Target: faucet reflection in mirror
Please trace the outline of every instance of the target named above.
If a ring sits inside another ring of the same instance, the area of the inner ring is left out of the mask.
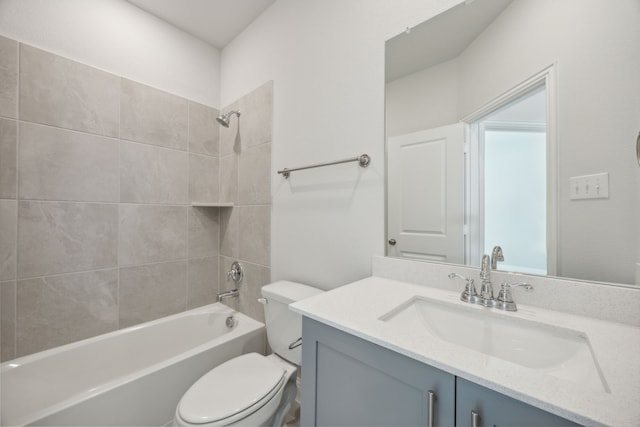
[[[482,197],[444,190],[454,183],[459,188],[478,186],[487,169],[481,161],[472,169],[446,164],[452,150],[468,162],[468,151],[478,150],[473,141],[447,145],[448,135],[423,137],[430,144],[416,145],[403,156],[411,162],[399,170],[393,168],[391,139],[455,125],[462,126],[461,135],[469,134],[469,118],[488,113],[513,89],[545,70],[553,70],[545,83],[547,94],[542,116],[546,135],[546,166],[538,167],[548,195],[528,209],[519,201],[505,200],[509,218],[517,224],[522,215],[546,204],[546,224],[531,237],[525,239],[518,230],[510,233],[525,249],[546,250],[547,270],[539,273],[616,284],[634,284],[640,275],[640,180],[635,158],[629,155],[628,144],[637,134],[637,112],[640,108],[640,98],[627,95],[640,92],[637,72],[640,68],[640,52],[631,46],[640,38],[640,9],[635,0],[621,0],[613,3],[602,0],[507,0],[462,4],[388,41],[386,48],[386,130],[388,159],[387,180],[387,241],[394,239],[396,246],[387,245],[387,255],[414,259],[480,266],[480,257],[498,242],[509,260],[498,268],[513,271],[512,263],[520,257],[520,250],[501,240],[487,241],[483,247],[473,241],[473,233],[486,238],[481,227],[487,219]],[[570,178],[609,173],[609,198],[580,200],[571,199]],[[413,203],[426,210],[395,212],[402,203],[392,199],[391,188],[394,180],[412,181],[416,190],[432,190],[432,198]],[[521,169],[510,174],[508,181],[526,183],[532,174]],[[406,225],[404,234],[395,233],[391,221],[397,217]],[[415,244],[418,236],[431,236],[428,247]],[[412,167],[428,169],[428,173],[419,181]],[[520,125],[537,125],[538,119],[512,120]],[[464,219],[474,206],[479,206],[478,213]],[[534,193],[523,187],[524,200]],[[469,244],[480,249],[472,256]],[[417,218],[425,228],[414,227]],[[453,253],[444,257],[444,247]],[[479,151],[479,159],[484,159],[485,152]],[[452,200],[462,207],[452,208]],[[455,47],[454,40],[465,39]],[[448,43],[450,49],[437,49]]]
[[[492,251],[491,258],[491,268],[493,269],[497,269],[497,262],[505,261],[504,260],[504,255],[501,247],[499,246],[495,246]]]

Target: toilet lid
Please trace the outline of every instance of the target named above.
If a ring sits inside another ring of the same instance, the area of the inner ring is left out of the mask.
[[[211,370],[192,385],[182,398],[178,407],[178,411],[181,418],[188,423],[197,424],[210,423],[233,416],[246,411],[254,406],[259,409],[261,401],[270,399],[282,383],[285,375],[285,370],[265,357],[256,353],[249,353],[237,357],[226,362]]]

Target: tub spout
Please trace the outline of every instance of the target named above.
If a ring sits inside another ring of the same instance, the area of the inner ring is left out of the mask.
[[[235,289],[228,291],[217,294],[217,302],[221,302],[225,299],[233,297],[238,297],[239,293],[238,289]]]

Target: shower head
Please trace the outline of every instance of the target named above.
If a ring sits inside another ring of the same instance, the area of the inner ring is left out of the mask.
[[[227,128],[229,127],[229,120],[231,116],[231,115],[235,114],[236,116],[240,117],[240,111],[238,110],[233,110],[229,112],[228,113],[219,115],[216,119],[221,125]]]

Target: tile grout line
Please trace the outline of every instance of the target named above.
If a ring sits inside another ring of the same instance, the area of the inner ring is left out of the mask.
[[[221,209],[218,209],[218,235],[217,250],[218,254],[217,259],[217,274],[215,280],[217,291],[214,289],[214,294],[220,293],[223,291],[221,278],[223,265],[221,257],[222,245],[222,213]],[[222,126],[218,125],[217,118],[213,120],[218,134],[216,152],[218,156],[218,199],[220,202],[223,191],[222,174],[222,158],[223,160],[222,151]],[[222,115],[222,107],[216,111],[218,111],[218,115]],[[229,217],[231,214],[229,211]]]
[[[20,146],[21,128],[20,121],[21,117],[20,112],[20,94],[21,72],[20,59],[21,61],[21,43],[17,41],[16,58],[16,108],[15,112],[16,118],[16,156],[15,160],[16,164],[16,177],[15,190],[16,200],[15,215],[16,227],[15,246],[14,281],[13,312],[13,350],[12,359],[18,356],[18,333],[18,281],[19,253],[18,249],[19,245],[20,226],[19,215],[20,193],[19,195],[20,165]]]
[[[116,249],[117,280],[116,299],[116,311],[117,315],[116,322],[116,330],[120,330],[121,326],[121,273],[121,263],[120,259],[121,251],[120,225],[121,221],[121,211],[120,207],[122,203],[122,163],[121,159],[122,153],[122,83],[122,76],[118,80],[118,87],[119,91],[118,96],[118,167],[118,219],[116,229],[117,242]]]
[[[186,229],[186,255],[187,259],[186,266],[186,280],[184,294],[185,292],[185,305],[184,303],[185,312],[189,307],[190,269],[189,258],[190,260],[190,223],[191,217],[189,208],[187,208]],[[190,173],[191,163],[191,136],[190,132],[191,128],[191,105],[189,101],[187,101],[187,167],[187,186],[186,190],[187,194],[187,204],[190,205],[191,201],[190,189],[191,185],[191,177]]]
[[[173,147],[141,141],[124,138],[121,135],[120,122],[118,125],[119,127],[117,136],[106,135],[67,127],[63,127],[52,124],[26,120],[19,120],[25,124],[39,126],[62,131],[80,134],[103,139],[112,140],[112,142],[126,143],[138,145],[150,148],[154,148],[172,151],[173,152],[186,154],[187,153],[193,154],[199,156],[210,158],[220,156],[197,152],[192,152],[188,149],[181,149]],[[0,118],[4,118],[8,120],[18,120],[13,118],[0,116]]]

